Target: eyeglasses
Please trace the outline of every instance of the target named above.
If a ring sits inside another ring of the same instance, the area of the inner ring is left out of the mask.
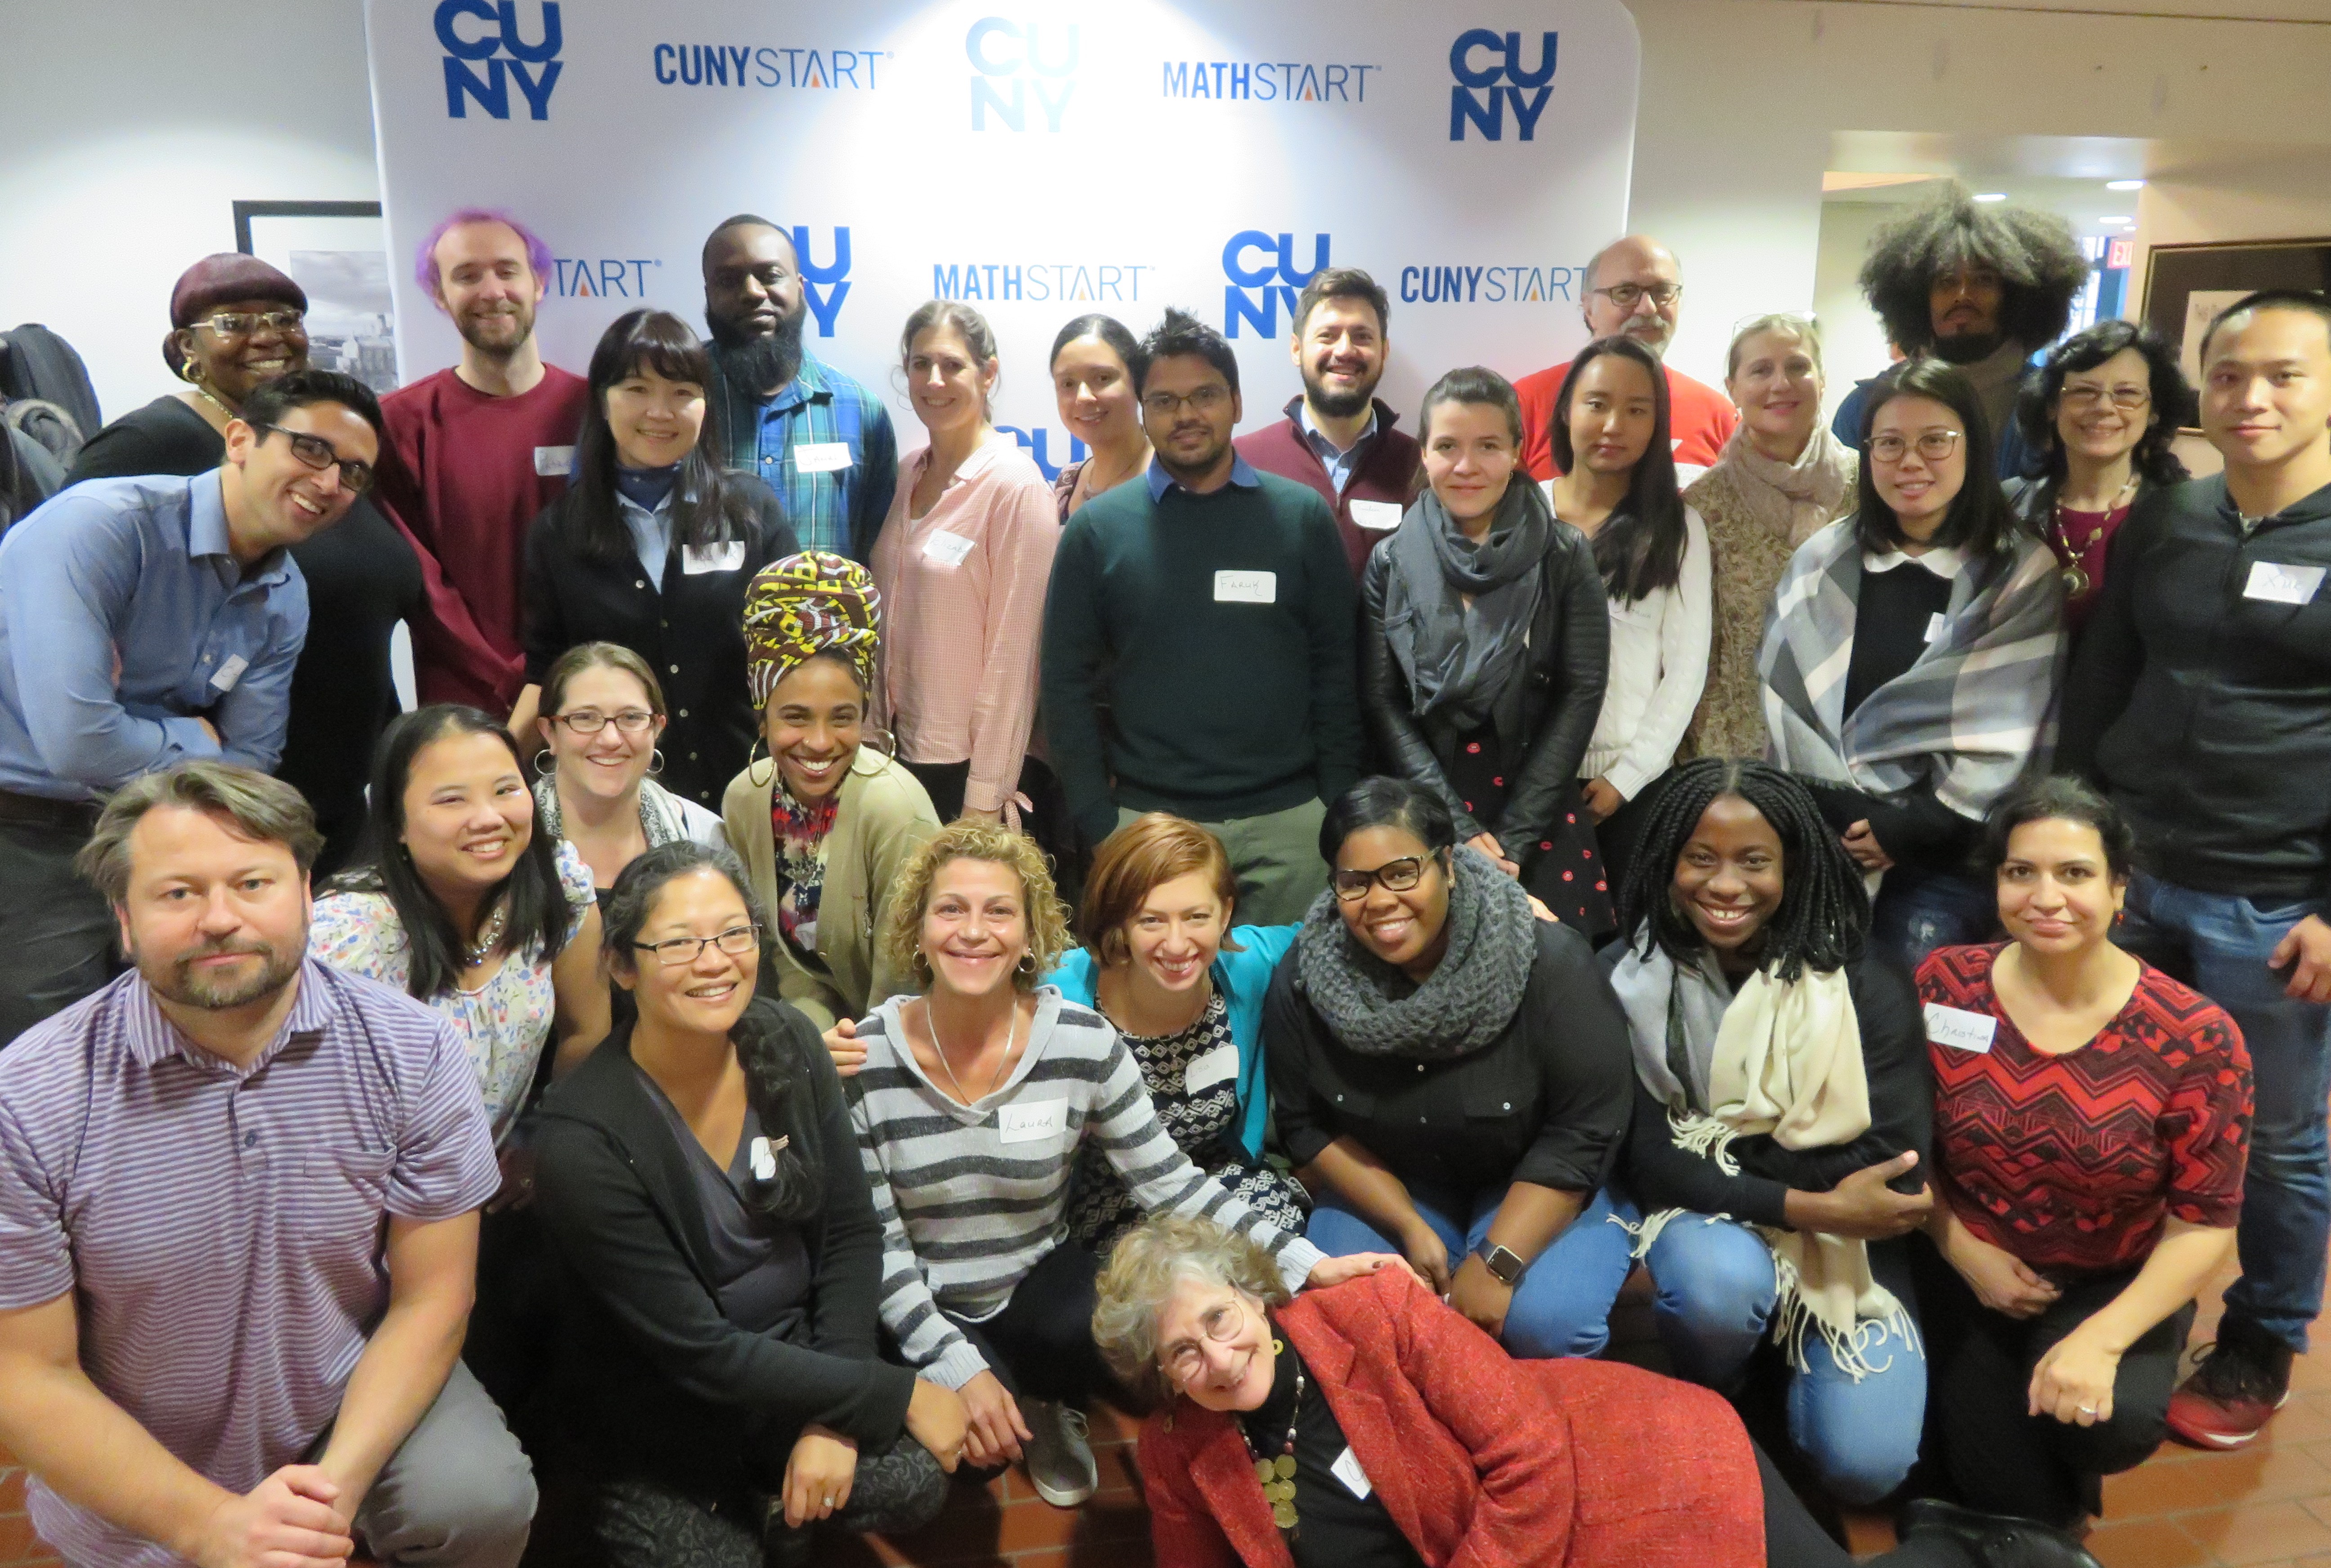
[[[666,968],[693,965],[708,946],[716,946],[725,954],[737,957],[756,951],[760,935],[755,926],[747,924],[730,927],[711,937],[679,937],[654,944],[633,943],[634,949],[654,953],[661,965]]]
[[[1246,1326],[1245,1307],[1239,1298],[1233,1297],[1207,1310],[1200,1318],[1198,1326],[1205,1340],[1220,1345],[1230,1344]],[[1203,1375],[1206,1368],[1206,1359],[1198,1341],[1185,1339],[1167,1348],[1161,1355],[1161,1364],[1170,1378],[1178,1383],[1188,1384]]]
[[[263,432],[284,433],[295,457],[309,468],[320,472],[338,467],[342,486],[354,493],[367,490],[376,474],[373,466],[361,461],[343,458],[328,440],[309,433],[292,431],[276,424],[252,421],[252,427]]]
[[[297,310],[280,310],[262,313],[220,312],[194,324],[209,327],[214,334],[223,338],[244,337],[263,328],[283,335],[303,330],[303,313]]]
[[[1865,444],[1873,461],[1889,465],[1900,462],[1913,445],[1921,458],[1930,461],[1940,461],[1950,458],[1963,436],[1958,431],[1930,430],[1918,434],[1914,442],[1891,432],[1870,437]]]
[[[1374,870],[1339,869],[1333,873],[1332,883],[1337,898],[1345,902],[1356,901],[1365,898],[1372,885],[1380,885],[1389,891],[1397,892],[1410,890],[1419,885],[1426,858],[1404,857],[1385,863]]]
[[[609,724],[613,724],[621,734],[635,736],[647,731],[657,716],[651,711],[641,709],[625,709],[611,715],[587,708],[570,713],[553,716],[553,721],[564,725],[576,736],[591,736],[598,734]]]
[[[2078,410],[2091,410],[2099,406],[2108,397],[2114,407],[2124,412],[2132,412],[2146,406],[2151,400],[2147,390],[2126,386],[2109,388],[2090,384],[2065,386],[2060,397],[2064,407]]]
[[[1232,394],[1227,387],[1217,384],[1203,386],[1186,395],[1160,391],[1146,394],[1141,401],[1144,411],[1151,418],[1165,420],[1174,418],[1185,404],[1202,415],[1210,415],[1226,404]]]
[[[1589,291],[1605,297],[1614,305],[1625,310],[1632,310],[1644,298],[1649,298],[1656,309],[1663,309],[1675,303],[1683,290],[1680,283],[1644,286],[1632,283],[1623,283],[1604,288],[1598,288]]]

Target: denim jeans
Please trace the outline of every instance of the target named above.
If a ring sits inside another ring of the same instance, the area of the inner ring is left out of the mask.
[[[1804,1335],[1805,1368],[1791,1377],[1787,1403],[1790,1435],[1830,1494],[1851,1506],[1873,1504],[1899,1487],[1917,1458],[1926,1403],[1927,1369],[1922,1345],[1880,1328],[1871,1335],[1867,1356],[1875,1370],[1857,1379],[1838,1364],[1817,1329]],[[1730,1393],[1767,1328],[1778,1297],[1774,1263],[1767,1245],[1753,1231],[1728,1220],[1686,1213],[1667,1223],[1645,1258],[1656,1287],[1654,1317],[1678,1376]],[[1877,1244],[1870,1250],[1873,1272],[1904,1304],[1916,1310],[1908,1274],[1898,1246]]]
[[[1596,1355],[1608,1344],[1610,1310],[1632,1267],[1630,1234],[1610,1221],[1613,1210],[1607,1193],[1598,1191],[1574,1221],[1532,1264],[1513,1294],[1501,1342],[1511,1355],[1528,1359]],[[1496,1184],[1467,1196],[1410,1183],[1411,1201],[1447,1247],[1451,1273],[1484,1238],[1508,1189]],[[1332,1193],[1323,1196],[1307,1225],[1306,1237],[1330,1256],[1402,1250]]]
[[[1900,965],[1905,973],[1913,973],[1928,954],[1939,947],[1979,943],[1990,936],[1997,924],[1995,890],[1990,882],[1958,870],[1922,870],[1898,866],[1886,871],[1871,912],[1870,949],[1874,955]]]
[[[2291,999],[2268,960],[2281,937],[2316,908],[2310,902],[2264,908],[2242,897],[2189,889],[2140,873],[2131,880],[2118,939],[2132,951],[2181,975],[2230,1014],[2242,1034],[2252,1065],[2256,1108],[2237,1243],[2242,1277],[2224,1293],[2226,1312],[2269,1332],[2303,1354],[2308,1347],[2308,1326],[2322,1308],[2327,1238],[2331,1238],[2331,1143],[2326,1143],[2326,1104],[2331,1090],[2331,1007]]]

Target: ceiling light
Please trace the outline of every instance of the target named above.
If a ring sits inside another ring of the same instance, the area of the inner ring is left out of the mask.
[[[2142,179],[2117,179],[2107,183],[2105,188],[2113,191],[2133,191],[2144,188],[2146,182]]]
[[[2134,219],[2126,215],[2105,215],[2097,220],[2101,223],[2114,225],[2126,225],[2133,224]]]
[[[1987,203],[2003,202],[2008,199],[2006,193],[1998,192],[1976,193],[1973,198],[1975,202]]]

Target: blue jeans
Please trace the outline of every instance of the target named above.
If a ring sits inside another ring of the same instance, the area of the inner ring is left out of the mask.
[[[1876,955],[1898,963],[1911,974],[1929,953],[1938,947],[1974,944],[1985,940],[1997,926],[1996,892],[1990,882],[1956,870],[1920,870],[1898,865],[1885,873],[1871,912],[1870,949]]]
[[[1568,1228],[1535,1260],[1513,1294],[1501,1342],[1511,1355],[1527,1359],[1595,1356],[1607,1345],[1611,1307],[1632,1267],[1630,1236],[1611,1221],[1612,1207],[1607,1193],[1598,1191]],[[1451,1272],[1482,1241],[1508,1189],[1496,1184],[1467,1197],[1412,1182],[1408,1188],[1413,1203],[1448,1248]],[[1330,1256],[1402,1250],[1331,1192],[1321,1198],[1306,1228],[1306,1238]]]
[[[2123,946],[2163,966],[2190,976],[2194,988],[2226,1010],[2241,1031],[2251,1060],[2256,1107],[2237,1241],[2242,1277],[2224,1293],[2226,1310],[2306,1354],[2309,1326],[2322,1308],[2327,1239],[2331,1239],[2331,1142],[2326,1142],[2326,1107],[2331,1089],[2331,1007],[2293,1000],[2267,963],[2281,937],[2315,908],[2311,903],[2264,908],[2242,897],[2192,890],[2139,873],[2132,880],[2118,935]]]
[[[1817,1329],[1803,1336],[1806,1367],[1791,1377],[1787,1403],[1791,1437],[1831,1496],[1850,1506],[1871,1505],[1899,1487],[1917,1458],[1925,1412],[1927,1373],[1923,1346],[1880,1329],[1872,1334],[1867,1357],[1876,1369],[1858,1380],[1840,1366]],[[1732,1393],[1769,1324],[1777,1298],[1774,1268],[1767,1245],[1750,1230],[1728,1220],[1683,1213],[1665,1226],[1645,1258],[1656,1287],[1654,1318],[1678,1376]],[[1908,1307],[1915,1307],[1912,1288],[1896,1248],[1873,1246],[1872,1272]]]

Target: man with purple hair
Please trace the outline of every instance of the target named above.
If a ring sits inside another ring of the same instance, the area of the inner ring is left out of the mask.
[[[388,436],[381,467],[379,496],[436,556],[490,648],[415,633],[416,679],[423,702],[462,701],[505,713],[523,683],[520,595],[524,539],[536,514],[563,492],[588,393],[585,379],[543,361],[535,338],[536,314],[555,265],[547,245],[516,218],[498,211],[465,207],[435,226],[417,252],[415,275],[462,337],[461,357],[455,366],[401,388],[382,401]]]

